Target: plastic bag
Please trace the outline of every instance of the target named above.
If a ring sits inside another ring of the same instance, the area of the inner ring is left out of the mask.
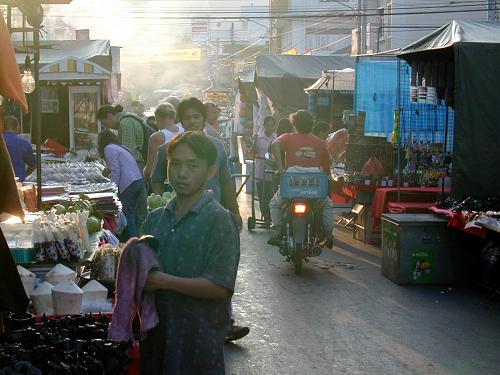
[[[384,176],[385,170],[384,172],[384,167],[380,160],[375,157],[370,157],[366,163],[364,165],[362,169],[362,175],[367,176],[371,176],[375,178],[380,178]]]
[[[65,245],[69,252],[72,257],[76,259],[81,259],[82,255],[82,251],[79,242],[79,236],[77,224],[74,222],[69,222],[67,228],[67,235],[65,239]]]
[[[52,231],[54,235],[55,241],[54,240],[55,247],[57,250],[59,258],[63,260],[69,260],[70,258],[70,254],[64,243],[65,235],[64,228],[59,227],[59,228],[52,227]]]
[[[89,211],[85,210],[83,211],[77,211],[75,215],[78,228],[78,230],[82,243],[82,248],[88,252],[92,251],[91,247],[89,234],[87,226],[87,220],[89,216]]]
[[[53,262],[57,262],[59,258],[57,248],[56,248],[54,236],[52,232],[47,223],[43,223],[43,232],[45,235],[45,240],[43,244],[43,248],[46,256],[48,260]]]
[[[36,262],[45,262],[46,258],[44,249],[43,244],[45,240],[45,236],[43,232],[42,233],[41,223],[39,219],[35,219],[33,223],[33,237],[32,239],[34,251],[34,258]]]

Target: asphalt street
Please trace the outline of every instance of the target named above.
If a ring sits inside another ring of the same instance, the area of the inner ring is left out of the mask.
[[[292,266],[279,254],[277,249],[266,244],[270,232],[260,229],[250,232],[245,227],[241,235],[241,259],[236,290],[233,300],[237,323],[250,326],[251,332],[247,337],[233,344],[226,344],[226,374],[491,374],[500,374],[500,301],[487,302],[480,290],[457,289],[440,286],[398,286],[381,275],[379,250],[351,240],[348,234],[338,232],[334,249],[323,251],[322,255],[306,264],[302,276],[294,275]],[[241,204],[245,219],[248,214],[248,201],[242,196]]]

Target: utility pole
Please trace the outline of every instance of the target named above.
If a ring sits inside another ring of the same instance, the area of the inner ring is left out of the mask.
[[[231,50],[230,52],[232,56],[234,53],[234,22],[231,23],[230,34]],[[235,65],[235,60],[234,55],[231,60],[231,65],[230,70],[232,75],[236,73],[236,68],[235,70],[236,63]],[[233,93],[235,92],[236,84],[235,85],[236,82],[233,78],[232,83],[232,89]]]
[[[366,34],[367,28],[367,22],[365,10],[367,7],[367,0],[358,0],[357,21],[359,33],[358,44],[358,54],[362,54],[366,52],[366,48],[367,42],[366,44],[367,32]]]
[[[356,15],[357,28],[358,34],[356,39],[357,45],[357,54],[361,54],[361,47],[362,43],[361,42],[362,35],[361,24],[362,26],[361,17],[361,12],[362,0],[358,0]]]

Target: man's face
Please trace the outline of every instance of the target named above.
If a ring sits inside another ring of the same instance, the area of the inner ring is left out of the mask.
[[[215,175],[215,166],[213,165],[208,168],[207,161],[198,158],[191,148],[185,144],[181,144],[176,147],[168,161],[168,167],[167,171],[169,181],[178,196],[188,196],[196,194],[201,190],[204,190],[206,182]]]
[[[200,132],[204,130],[205,122],[203,116],[199,111],[194,108],[187,108],[182,116],[181,121],[182,125],[186,131],[195,131]]]
[[[207,122],[211,123],[216,121],[218,118],[220,113],[220,109],[215,105],[208,105],[206,106],[207,110]]]
[[[323,131],[319,133],[318,136],[320,139],[325,140],[326,140],[326,139],[328,135],[328,131]]]
[[[115,115],[108,113],[104,119],[99,120],[103,126],[104,125],[106,128],[111,129],[117,129],[118,127],[118,123],[116,120],[116,115]]]
[[[139,105],[133,107],[133,112],[138,115],[141,116],[144,114],[145,108],[143,104],[139,104]]]
[[[264,126],[264,131],[266,136],[270,136],[271,135],[275,132],[276,128],[275,123],[272,121],[269,120],[265,122],[263,126]]]

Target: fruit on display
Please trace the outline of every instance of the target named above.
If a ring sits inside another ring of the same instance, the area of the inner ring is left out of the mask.
[[[161,195],[160,195],[153,193],[151,195],[147,197],[147,200],[148,210],[153,210],[160,207],[164,207],[172,198],[175,194],[172,192],[165,192]]]
[[[89,216],[89,218],[87,220],[87,227],[89,234],[95,233],[100,231],[101,229],[101,219],[98,218],[94,216]]]
[[[102,172],[104,168],[104,165],[96,161],[92,162],[70,162],[50,164],[48,163],[42,163],[42,180],[48,185],[56,183],[71,184],[94,183],[107,183],[111,182],[108,178],[103,176]],[[26,178],[26,182],[36,182],[36,172],[34,172]]]
[[[52,207],[52,208],[55,212],[57,215],[61,215],[65,213],[66,213],[67,209],[68,208],[61,204],[57,204]]]

